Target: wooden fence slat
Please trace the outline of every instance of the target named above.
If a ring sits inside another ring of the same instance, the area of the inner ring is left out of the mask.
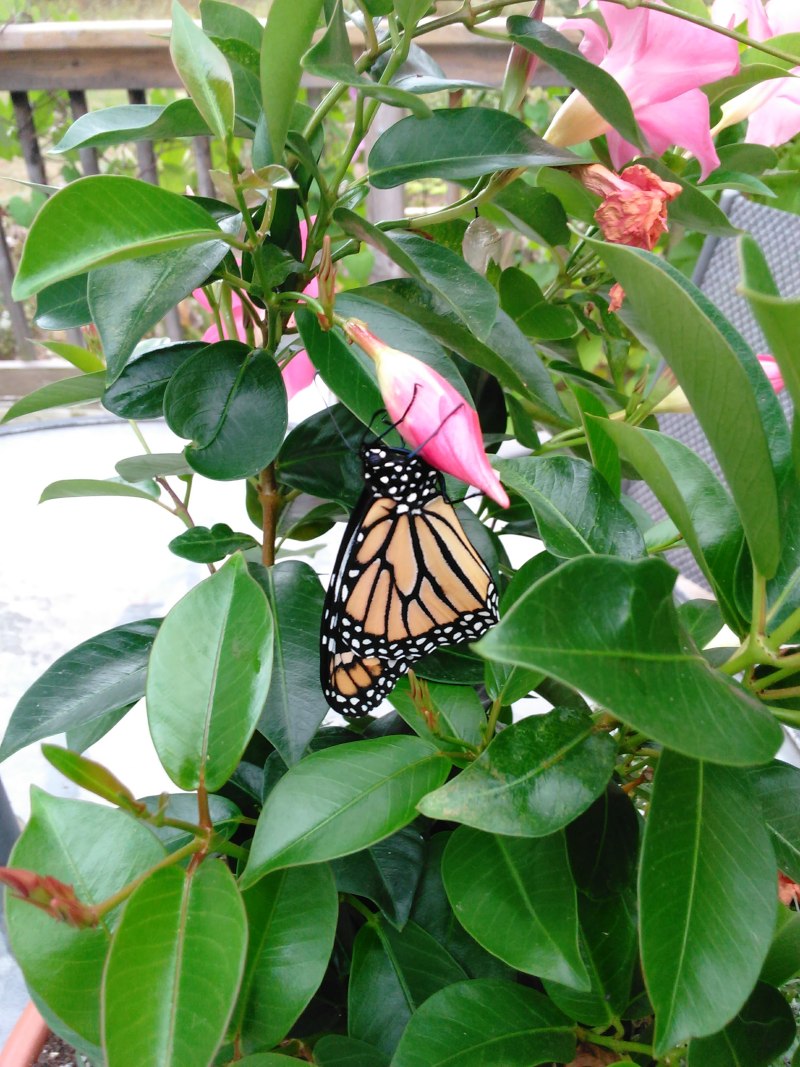
[[[32,359],[34,355],[34,349],[29,339],[29,329],[23,306],[12,299],[11,292],[14,275],[14,268],[2,224],[2,214],[0,214],[0,289],[4,306],[9,314],[11,329],[18,355],[23,359]]]
[[[96,148],[89,147],[79,149],[79,155],[82,174],[86,176],[91,175],[98,175],[100,171]],[[88,110],[86,97],[86,93],[82,90],[69,90],[68,94],[69,98],[72,117],[76,120],[86,114]]]
[[[43,185],[47,185],[47,178],[35,128],[33,114],[27,92],[21,91],[11,91],[11,98],[20,142],[29,180]]]

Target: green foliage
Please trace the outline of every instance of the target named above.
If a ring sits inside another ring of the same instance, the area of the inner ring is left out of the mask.
[[[702,235],[734,233],[718,199],[727,188],[797,206],[797,148],[753,145],[740,124],[718,135],[719,166],[701,182],[699,163],[675,151],[643,163],[682,190],[671,203],[649,202],[649,229],[627,244],[605,238],[582,164],[609,164],[603,123],[644,150],[637,99],[545,22],[515,14],[505,24],[513,77],[543,61],[557,85],[531,92],[517,115],[496,107],[501,94],[470,79],[448,77],[424,50],[428,30],[474,30],[502,7],[481,2],[445,12],[422,0],[273,0],[265,22],[225,0],[201,0],[202,28],[176,5],[170,49],[189,98],[154,93],[149,104],[104,107],[65,127],[65,94],[33,94],[62,166],[63,187],[26,190],[8,208],[29,229],[14,294],[37,298],[37,331],[92,327],[86,350],[57,336],[45,346],[79,371],[13,403],[3,422],[89,402],[136,424],[163,418],[183,445],[154,452],[137,424],[138,443],[103,476],[60,478],[40,498],[115,497],[172,513],[168,551],[198,568],[194,587],[160,620],[131,621],[84,641],[59,659],[19,698],[0,748],[0,759],[56,734],[67,744],[43,746],[52,768],[103,804],[33,792],[31,815],[5,871],[9,942],[46,1021],[100,1067],[270,1067],[310,1061],[321,1067],[551,1067],[603,1054],[631,1067],[770,1067],[793,1051],[800,931],[796,911],[777,904],[777,871],[800,882],[800,770],[776,759],[783,724],[800,725],[800,442],[751,348],[686,276]],[[449,540],[453,527],[400,544],[421,510],[417,498],[369,505],[360,449],[376,438],[437,454],[462,525],[496,582],[501,617],[482,638],[421,657],[406,644],[365,650],[351,634],[360,613],[367,633],[427,624],[484,577]],[[782,296],[758,245],[740,239],[741,284],[797,405],[797,298]],[[118,768],[83,753],[144,697],[155,754],[180,792],[138,799]],[[400,676],[383,705],[351,720],[330,716],[322,685],[348,686],[378,671]],[[785,74],[789,62],[747,47],[740,73],[705,87],[715,121],[737,93]],[[591,140],[570,150],[541,136],[569,85],[595,106]],[[368,528],[338,579],[341,593],[319,641],[336,526],[356,509]],[[713,468],[656,421],[687,397],[719,463]],[[253,527],[230,515],[193,514],[205,479],[234,482]],[[707,582],[709,599],[687,601],[665,550],[688,548]],[[176,192],[194,184],[191,137],[212,138],[214,199]],[[125,174],[125,151],[139,141],[159,146],[161,187]],[[310,414],[291,398],[314,371],[336,401]],[[366,193],[397,188],[408,210],[379,219]],[[152,335],[164,315],[180,303],[187,340]],[[634,477],[647,483],[664,515],[648,515],[627,494]],[[79,150],[104,152],[102,174],[74,181]],[[388,569],[354,593],[359,571],[385,551]],[[327,86],[314,108],[300,86],[304,72]],[[472,507],[459,502],[472,478],[492,492]],[[391,367],[397,351],[416,358],[415,382]],[[411,112],[378,132],[379,105]],[[653,248],[662,211],[674,226],[668,241]],[[404,592],[375,610],[391,575]],[[469,583],[456,593],[446,572],[461,566]],[[7,108],[0,113],[0,154],[8,155]],[[700,0],[669,5],[703,18]]]

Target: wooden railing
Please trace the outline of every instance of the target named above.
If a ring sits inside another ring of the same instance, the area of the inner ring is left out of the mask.
[[[10,92],[23,157],[30,181],[48,185],[47,162],[43,158],[28,92],[35,90],[67,90],[73,119],[88,111],[87,92],[94,90],[125,89],[130,103],[145,103],[149,89],[181,87],[169,56],[169,21],[107,22],[8,24],[0,30],[0,91]],[[500,86],[509,49],[505,42],[472,36],[463,26],[453,25],[425,34],[423,45],[449,76]],[[9,313],[19,356],[31,359],[30,331],[23,307],[11,299],[13,264],[0,219],[0,297]],[[402,189],[373,192],[367,209],[373,218],[397,217],[403,210]],[[199,192],[205,196],[214,194],[208,175],[210,159],[208,139],[200,137],[193,140]],[[157,184],[156,158],[151,141],[136,142],[138,176]],[[100,173],[100,162],[95,148],[80,150],[80,164],[83,175]],[[379,126],[372,131],[373,137],[399,114],[392,109],[382,108],[378,114]],[[325,83],[307,75],[302,83],[313,92],[323,90]],[[355,27],[349,27],[354,54],[361,51],[362,37]],[[170,336],[180,336],[180,324],[175,313],[166,323]],[[544,68],[537,71],[536,84],[549,84],[551,72]]]

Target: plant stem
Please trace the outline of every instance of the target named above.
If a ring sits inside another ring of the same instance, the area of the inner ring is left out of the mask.
[[[174,865],[198,852],[207,845],[202,838],[196,837],[193,841],[170,854],[96,906],[94,910],[98,920],[107,914],[123,902],[145,881],[157,871],[166,867]]]
[[[497,724],[502,707],[502,702],[499,697],[492,702],[484,732],[484,741],[479,750],[483,751],[489,744],[493,738],[496,730]]]
[[[142,447],[147,454],[152,454],[152,451],[146,441],[136,421],[129,418],[128,422]]]
[[[258,495],[262,510],[262,561],[264,566],[271,567],[275,561],[275,545],[278,507],[278,496],[274,461],[261,472],[258,485]]]
[[[579,1039],[618,1052],[626,1052],[639,1053],[653,1057],[653,1049],[650,1045],[613,1038],[608,1036],[600,1035],[588,1030],[578,1027],[576,1031]]]

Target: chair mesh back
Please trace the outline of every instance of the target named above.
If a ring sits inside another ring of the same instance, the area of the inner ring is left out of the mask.
[[[800,217],[755,203],[736,193],[724,195],[722,206],[734,226],[753,235],[764,253],[780,291],[785,297],[800,294],[800,257],[797,252],[800,242]],[[693,280],[742,335],[757,354],[767,350],[765,339],[745,299],[737,292],[740,276],[735,237],[711,237],[706,240]],[[696,418],[690,414],[670,414],[659,416],[659,429],[680,441],[702,458],[724,482],[721,471],[710,446]],[[684,576],[704,588],[709,589],[708,583],[688,549],[679,549],[667,554],[667,558]],[[656,520],[663,519],[665,512],[645,482],[627,482],[624,490]],[[780,399],[787,414],[791,413],[791,400],[784,392]]]

